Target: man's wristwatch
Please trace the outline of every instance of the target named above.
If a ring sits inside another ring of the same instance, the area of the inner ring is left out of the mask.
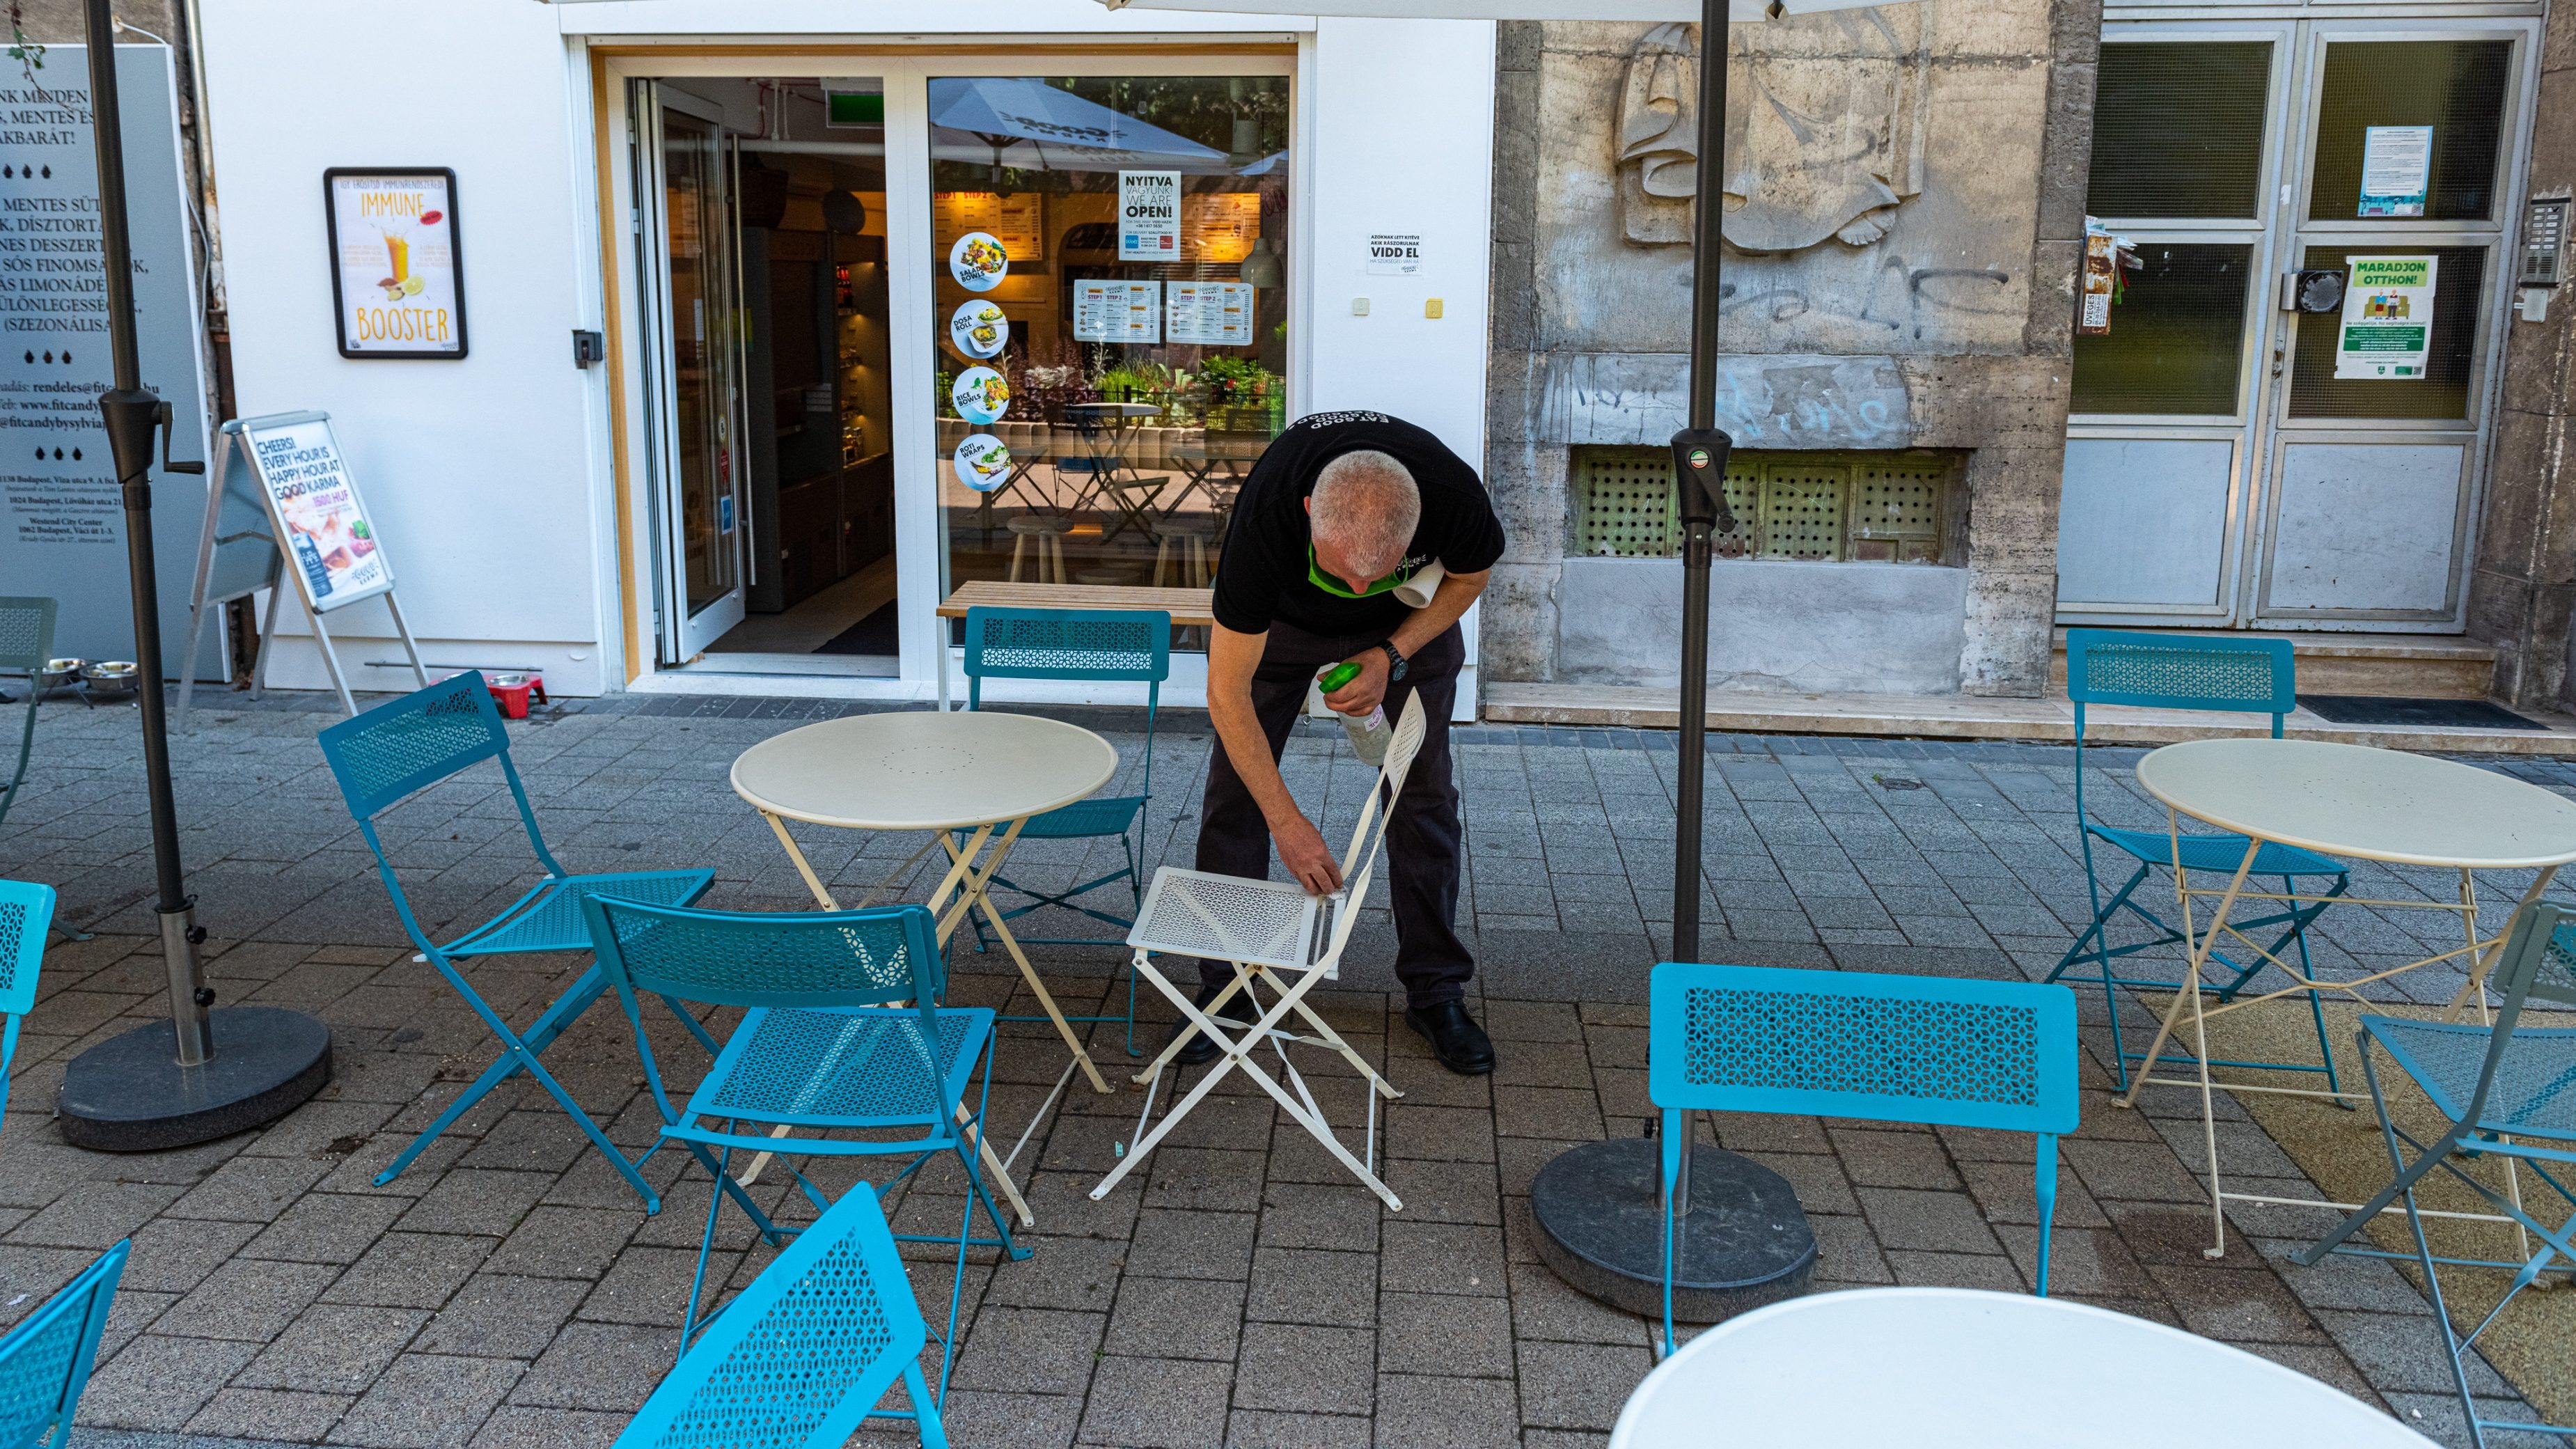
[[[1401,681],[1405,678],[1410,664],[1405,655],[1398,651],[1391,641],[1383,641],[1377,646],[1384,651],[1389,661],[1389,682]]]

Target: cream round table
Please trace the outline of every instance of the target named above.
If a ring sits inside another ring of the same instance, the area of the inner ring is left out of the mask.
[[[1111,1091],[986,893],[1028,819],[1090,796],[1114,776],[1120,762],[1115,748],[1093,732],[1053,720],[1000,712],[905,712],[853,715],[786,731],[746,750],[731,767],[732,788],[765,817],[816,899],[827,910],[840,909],[788,832],[786,820],[866,831],[929,832],[930,838],[858,904],[869,904],[936,844],[946,849],[953,863],[927,902],[937,918],[937,939],[944,945],[971,909],[980,909],[989,929],[1000,939],[1095,1090]],[[954,832],[969,832],[961,846]]]
[[[2140,786],[2167,808],[2177,830],[2182,816],[2249,838],[2247,851],[2223,889],[2194,884],[2177,871],[2177,889],[2196,982],[2239,900],[2297,906],[2327,899],[2247,887],[2256,848],[2268,841],[2338,857],[2457,871],[2456,901],[2334,898],[2337,903],[2453,912],[2462,920],[2462,947],[2339,982],[2310,977],[2272,957],[2295,985],[2208,1006],[2201,991],[2176,992],[2124,1105],[2150,1084],[2195,1086],[2202,1092],[2215,1247],[2203,1251],[2214,1258],[2224,1250],[2223,1203],[2229,1200],[2347,1209],[2354,1205],[2224,1192],[2220,1180],[2204,1025],[2210,1018],[2311,990],[2340,992],[2365,1003],[2360,987],[2446,960],[2466,962],[2468,978],[2451,1003],[2454,1014],[2476,996],[2512,921],[2487,938],[2479,936],[2475,873],[2484,870],[2534,870],[2516,911],[2538,899],[2561,866],[2576,859],[2576,804],[2537,786],[2473,766],[2390,749],[2308,740],[2235,738],[2192,741],[2154,749],[2135,768]],[[2199,1075],[2188,1080],[2153,1076],[2165,1043],[2180,1026],[2187,1004],[2191,1013]],[[2227,1090],[2362,1100],[2356,1093],[2236,1083]],[[2216,897],[2207,925],[2193,934],[2191,901]]]
[[[1631,1395],[1614,1426],[1609,1449],[1697,1449],[1713,1445],[1796,1445],[1803,1449],[2173,1449],[2426,1449],[2433,1441],[2332,1387],[2255,1355],[2143,1319],[2067,1301],[1963,1289],[1892,1287],[1810,1295],[1747,1313],[1702,1332],[1652,1371]]]

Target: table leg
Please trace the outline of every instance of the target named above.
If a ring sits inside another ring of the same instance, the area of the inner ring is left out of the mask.
[[[1104,1096],[1112,1091],[1036,971],[988,895],[988,883],[999,870],[1027,819],[1014,820],[1005,834],[995,844],[985,866],[971,871],[960,885],[957,904],[942,922],[939,938],[943,946],[970,907],[980,907],[988,928],[998,937],[1095,1090]],[[960,868],[967,866],[980,839],[990,831],[989,825],[963,849],[943,834],[942,838]]]
[[[821,882],[778,815],[764,810],[762,815],[781,843],[798,872],[824,910],[829,911],[840,909],[834,899]]]
[[[2474,958],[2468,979],[2449,1004],[2445,1019],[2455,1021],[2474,994],[2479,995],[2482,1022],[2485,1010],[2482,989],[2497,958],[2510,935],[2512,924],[2539,899],[2554,879],[2559,867],[2554,865],[2541,868],[2502,928],[2494,934],[2486,951]],[[2473,943],[2475,934],[2473,925],[2471,932]]]

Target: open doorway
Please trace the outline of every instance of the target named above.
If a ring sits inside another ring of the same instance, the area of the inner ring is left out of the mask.
[[[638,195],[649,203],[639,239],[650,297],[647,383],[664,664],[705,670],[896,676],[898,663],[882,84],[867,80],[670,78],[636,82]]]

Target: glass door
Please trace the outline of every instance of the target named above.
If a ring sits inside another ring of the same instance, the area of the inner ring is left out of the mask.
[[[654,81],[637,81],[634,112],[646,134],[639,135],[640,244],[649,285],[648,400],[663,614],[662,649],[665,663],[687,662],[745,618],[747,559],[742,483],[742,318],[734,200],[735,140],[717,106]]]

